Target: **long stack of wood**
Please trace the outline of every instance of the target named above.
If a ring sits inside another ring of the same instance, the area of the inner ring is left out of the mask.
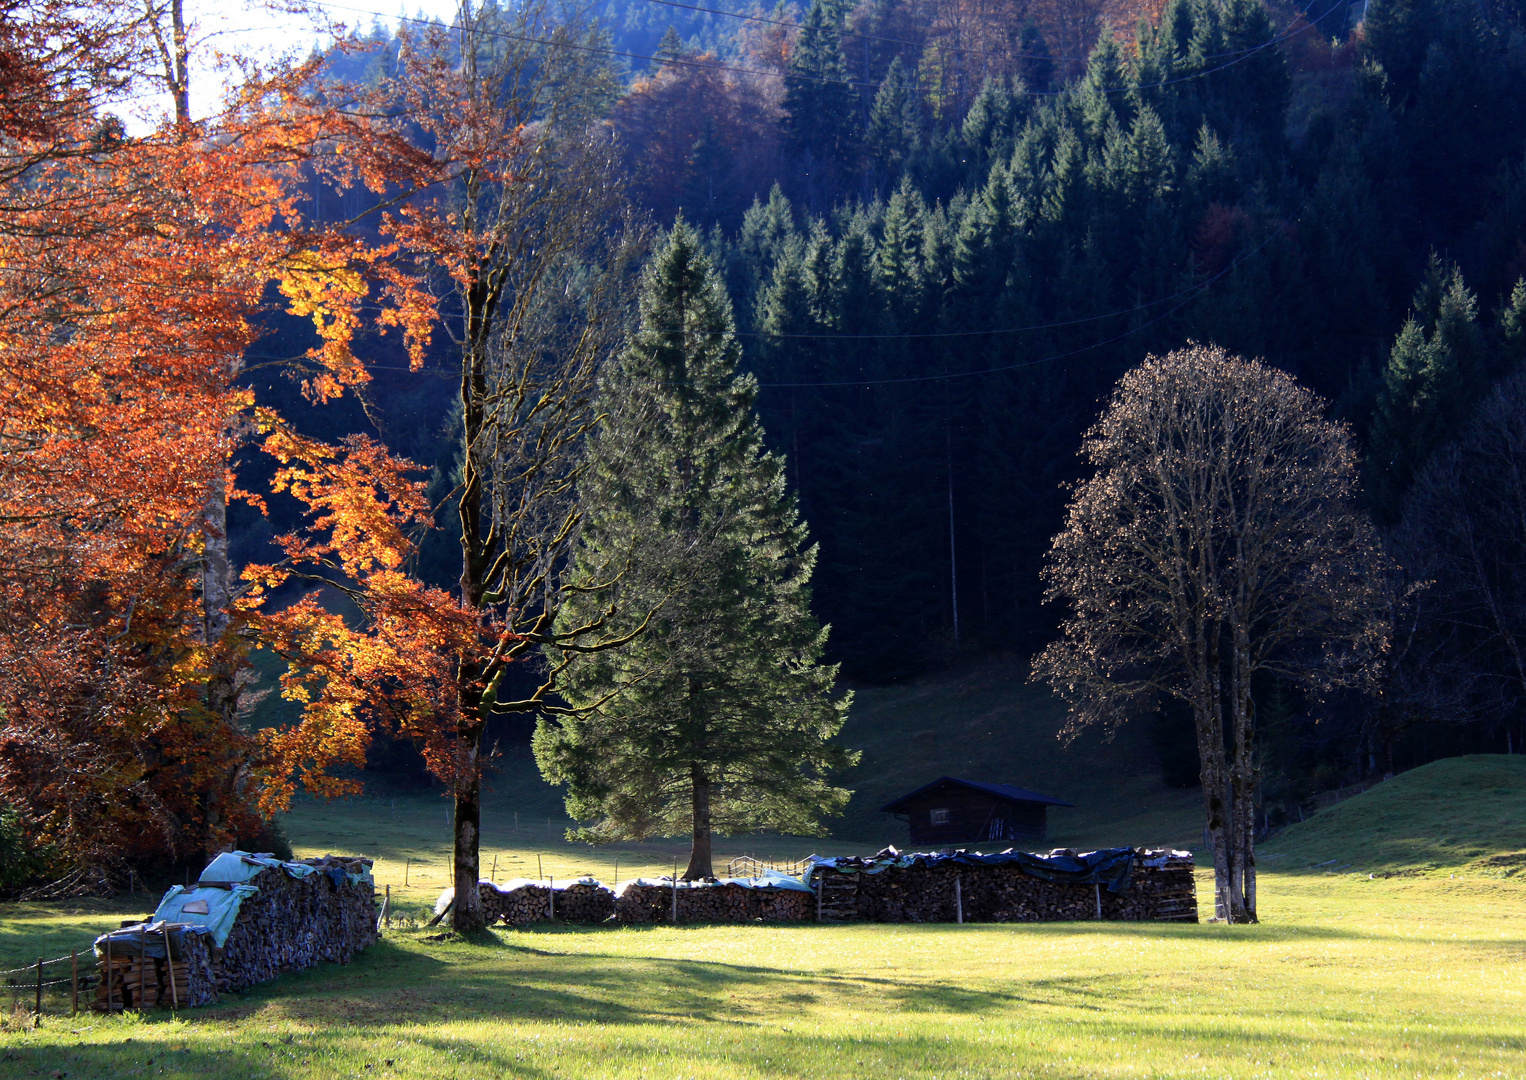
[[[1024,872],[1018,864],[964,865],[951,861],[918,861],[909,866],[883,868],[874,873],[849,872],[818,865],[812,881],[821,894],[823,921],[856,920],[887,922],[1001,922],[1096,920],[1143,920],[1198,921],[1192,859],[1187,852],[1136,849],[1129,888],[1114,894],[1105,885],[1047,881]]]
[[[616,906],[615,896],[612,891],[593,879],[580,879],[554,890],[549,885],[528,881],[509,882],[502,889],[490,882],[480,882],[479,888],[484,914],[489,923],[500,920],[510,925],[521,926],[552,917],[566,922],[600,924],[615,916]]]
[[[574,923],[601,924],[615,917],[616,899],[613,891],[596,881],[581,878],[558,890],[555,897],[555,912],[558,919]]]
[[[214,962],[218,992],[238,991],[289,971],[309,967],[321,962],[349,963],[351,957],[377,940],[375,893],[369,878],[353,882],[349,877],[370,869],[371,860],[349,857],[328,856],[300,861],[320,871],[298,879],[279,867],[264,868],[248,881],[260,891],[243,903],[238,916]]]
[[[328,856],[301,861],[317,871],[296,877],[281,865],[263,866],[245,882],[224,882],[223,887],[251,884],[259,891],[244,898],[220,948],[209,930],[177,923],[158,923],[124,928],[96,942],[101,981],[96,1000],[102,1009],[137,1009],[168,1005],[193,1006],[211,1003],[220,992],[238,991],[286,972],[326,961],[344,963],[377,938],[374,891],[369,875],[370,859]],[[198,888],[214,889],[219,883],[202,880]],[[170,932],[168,944],[159,943],[165,927]],[[246,865],[260,865],[245,857]]]
[[[142,931],[141,936],[152,938],[168,932],[171,942],[165,957],[114,954],[98,958],[100,977],[95,999],[96,1008],[103,1011],[135,1010],[158,1007],[197,1007],[215,1002],[212,939],[209,934],[192,932],[180,924],[161,924],[154,929]]]
[[[809,892],[781,887],[747,887],[728,881],[680,882],[677,891],[678,922],[707,922],[802,921],[813,917],[815,899]],[[622,923],[670,922],[673,918],[674,892],[672,883],[642,879],[626,883],[616,901],[615,917]]]

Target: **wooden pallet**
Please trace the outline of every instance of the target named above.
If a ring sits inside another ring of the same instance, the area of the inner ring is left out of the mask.
[[[839,922],[858,918],[858,907],[857,903],[859,874],[826,874],[818,877],[817,882],[818,901],[817,906],[817,921],[822,922]]]

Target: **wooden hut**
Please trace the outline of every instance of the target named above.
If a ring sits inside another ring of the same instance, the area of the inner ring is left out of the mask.
[[[912,841],[916,845],[945,846],[953,844],[1045,839],[1047,831],[1047,807],[1052,806],[1071,807],[1070,802],[1010,785],[979,782],[945,776],[883,806],[882,810],[908,822]]]

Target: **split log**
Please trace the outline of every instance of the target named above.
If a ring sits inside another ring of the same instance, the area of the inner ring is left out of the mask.
[[[148,1008],[177,1002],[181,1007],[209,1004],[221,993],[239,991],[287,972],[325,962],[345,963],[378,938],[374,891],[367,875],[356,882],[350,878],[370,869],[370,859],[327,856],[300,861],[317,870],[299,879],[280,867],[263,867],[247,882],[259,891],[244,899],[222,946],[216,948],[210,934],[181,932],[183,924],[158,924],[148,934],[151,938],[166,929],[173,935],[173,970],[164,957],[109,954],[103,948],[98,958],[101,976],[96,1005],[114,1010]],[[125,937],[145,932],[142,925],[121,931]]]
[[[684,923],[718,923],[804,921],[814,917],[815,899],[811,893],[795,889],[767,887],[749,888],[735,883],[711,880],[698,882],[681,882],[677,891],[679,922]],[[647,923],[670,922],[672,918],[673,884],[639,879],[625,884],[616,902],[616,918],[623,923]]]
[[[536,882],[516,881],[499,888],[490,882],[480,882],[479,889],[484,915],[488,922],[501,921],[512,926],[523,926],[552,917],[551,888]],[[593,879],[581,879],[555,890],[554,916],[557,920],[574,923],[600,924],[612,918],[616,910],[616,900],[613,891]]]
[[[353,956],[377,940],[375,890],[368,880],[352,884],[342,876],[370,869],[370,859],[327,856],[300,861],[320,871],[298,879],[277,867],[263,869],[248,882],[261,891],[243,903],[233,927],[215,959],[218,992],[239,991],[282,974],[324,962],[348,963]]]
[[[172,965],[164,958],[148,956],[112,956],[109,967],[104,957],[99,962],[100,981],[96,989],[95,1008],[106,1011],[110,998],[110,1011],[133,1010],[167,1006],[196,1007],[210,1004],[216,1000],[216,980],[213,968],[213,945],[210,935],[186,931],[184,924],[166,924],[151,932],[156,935],[166,930],[173,935],[174,960]],[[171,973],[174,980],[173,989],[170,982]]]
[[[1192,858],[1186,852],[1179,855],[1164,850],[1136,849],[1130,887],[1120,893],[1110,893],[1106,886],[1047,881],[1025,874],[1018,865],[967,865],[949,862],[888,868],[872,874],[819,867],[812,873],[823,891],[823,921],[861,920],[883,922],[957,922],[962,901],[964,922],[1002,922],[1112,920],[1133,921],[1198,921]]]

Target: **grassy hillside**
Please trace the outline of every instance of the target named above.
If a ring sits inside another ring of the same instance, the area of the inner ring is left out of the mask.
[[[1112,741],[1093,731],[1066,745],[1057,736],[1065,718],[1062,704],[1045,689],[1026,683],[1027,663],[1011,657],[974,662],[909,684],[858,691],[841,741],[863,752],[862,762],[841,779],[855,793],[844,816],[829,823],[832,840],[847,842],[851,850],[910,844],[908,826],[878,809],[887,802],[943,775],[1018,785],[1076,803],[1076,808],[1050,808],[1050,844],[1090,847],[1130,844],[1197,846],[1201,833],[1201,801],[1197,789],[1170,789],[1162,782],[1154,753],[1143,726],[1125,726]],[[496,761],[490,803],[496,816],[519,812],[522,821],[564,818],[559,792],[542,782],[525,746],[506,747]],[[800,854],[823,842],[803,839]]]
[[[1379,1076],[1526,1076],[1526,1043],[1519,1020],[1526,996],[1518,920],[1526,913],[1526,874],[1507,880],[1442,872],[1394,878],[1303,870],[1322,856],[1361,849],[1372,865],[1489,867],[1489,860],[1522,847],[1526,759],[1473,756],[1410,772],[1279,837],[1261,880],[1261,925],[1078,923],[1070,924],[675,926],[605,929],[538,924],[521,932],[500,927],[465,942],[419,927],[425,906],[441,883],[449,843],[440,802],[372,799],[298,808],[287,822],[298,850],[362,850],[382,856],[376,869],[407,917],[354,962],[291,974],[205,1009],[137,1016],[68,1018],[66,987],[53,989],[39,1030],[0,1022],[0,1075],[102,1079],[151,1074],[190,1080],[332,1080],[357,1075],[440,1080],[479,1080],[486,1076],[792,1078],[958,1076],[981,1080],[1216,1076],[1364,1080]],[[81,946],[129,909],[87,901],[45,905],[0,905],[0,969]],[[674,843],[594,850],[544,839],[543,826],[522,821],[519,834],[498,825],[486,846],[519,873],[541,860],[558,877],[586,869],[605,876],[660,869]],[[1022,721],[992,727],[986,746],[1021,747]],[[1198,874],[1200,908],[1210,906],[1211,874]],[[939,760],[969,772],[982,762],[950,755]],[[414,858],[410,889],[400,889],[404,858]],[[1035,748],[1029,763],[1069,760]],[[1126,741],[1098,753],[1125,754]],[[1097,806],[1122,806],[1125,792]]]
[[[864,752],[861,764],[844,778],[855,794],[844,818],[833,826],[834,837],[908,844],[908,827],[878,810],[883,804],[943,775],[1017,785],[1075,803],[1075,809],[1050,808],[1050,843],[1086,847],[1132,844],[1194,844],[1201,831],[1200,793],[1195,789],[1170,789],[1161,781],[1155,755],[1142,726],[1125,726],[1111,742],[1094,730],[1066,745],[1057,737],[1065,718],[1062,704],[1046,689],[1028,684],[1025,660],[995,658],[901,686],[860,690],[842,738]]]
[[[899,686],[859,690],[841,739],[864,754],[860,765],[841,778],[855,793],[844,817],[829,822],[834,850],[859,851],[910,844],[907,826],[879,809],[883,804],[943,775],[1019,785],[1076,803],[1075,809],[1050,809],[1050,845],[1090,847],[1130,844],[1199,846],[1202,820],[1199,791],[1167,788],[1143,726],[1126,726],[1113,741],[1091,731],[1066,746],[1057,737],[1065,716],[1062,705],[1045,689],[1026,684],[1027,662],[1016,658],[992,658]],[[527,745],[503,741],[493,761],[485,804],[484,837],[522,843],[533,827],[542,841],[549,831],[556,838],[568,825],[559,790],[542,781]],[[384,801],[389,813],[416,814],[449,825],[444,798],[420,795]],[[826,851],[827,840],[806,838],[783,842],[780,852]],[[726,847],[740,850],[777,845],[744,837]],[[291,707],[272,696],[261,706],[275,722],[275,711]],[[349,814],[337,810],[336,830]]]
[[[1526,869],[1526,755],[1473,755],[1441,760],[1402,774],[1285,830],[1263,848],[1262,860],[1275,859],[1279,869],[1320,869],[1327,862],[1375,873],[1417,873],[1460,870],[1494,876],[1511,876]]]
[[[433,930],[395,928],[353,962],[292,973],[207,1008],[125,1017],[67,1016],[67,999],[52,999],[40,1029],[0,1032],[0,1077],[83,1080],[161,1077],[171,1080],[412,1080],[713,1078],[717,1080],[902,1080],[909,1078],[1116,1080],[1196,1078],[1364,1080],[1445,1076],[1470,1080],[1526,1076],[1526,964],[1521,963],[1519,916],[1526,908],[1526,882],[1377,879],[1270,873],[1263,880],[1262,924],[1248,927],[1144,923],[660,926],[614,930],[540,925],[522,932],[499,928],[469,941],[434,939]]]

